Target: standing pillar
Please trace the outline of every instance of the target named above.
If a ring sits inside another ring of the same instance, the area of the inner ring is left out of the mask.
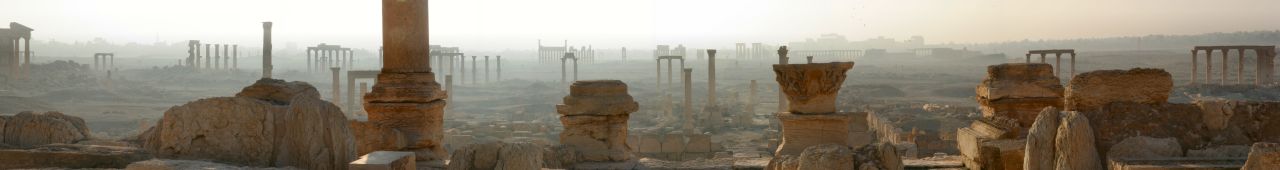
[[[569,88],[569,95],[564,97],[563,104],[556,105],[556,110],[564,129],[560,134],[559,139],[566,148],[577,154],[579,160],[572,169],[597,169],[603,167],[609,167],[632,168],[635,159],[633,152],[634,148],[629,148],[627,137],[628,128],[627,124],[630,114],[638,110],[638,105],[628,93],[627,85],[618,80],[594,80],[590,81],[575,81]],[[598,164],[596,163],[611,164],[620,163],[631,164],[631,166],[587,166],[583,164]]]
[[[1070,53],[1070,62],[1071,66],[1070,70],[1070,74],[1068,78],[1068,80],[1073,79],[1075,74],[1076,66],[1076,55],[1073,51],[1073,53]]]
[[[213,60],[211,69],[215,70],[219,70],[222,69],[222,58],[223,60],[222,47],[224,45],[218,44],[214,44],[214,55]]]
[[[30,38],[28,37],[29,38],[24,38],[24,62],[22,66],[23,77],[25,78],[29,78],[31,57],[32,53],[30,50]]]
[[[232,46],[231,69],[236,70],[238,70],[238,45],[234,45]]]
[[[573,71],[574,69],[573,76],[573,80],[576,81],[578,80],[578,58],[574,57],[576,58],[572,58],[573,62]]]
[[[787,101],[784,97],[784,93],[781,84],[778,88],[777,102],[778,104],[778,112],[782,112],[787,110]],[[786,55],[789,50],[785,47],[787,46],[781,46],[777,52],[779,56],[779,65],[787,65],[788,63],[788,59]]]
[[[853,62],[836,62],[832,63],[810,64],[779,64],[773,66],[777,81],[791,102],[788,109],[775,114],[782,124],[782,140],[775,153],[774,158],[781,158],[787,156],[799,156],[804,149],[813,146],[827,144],[850,145],[848,138],[851,116],[847,113],[837,112],[835,105],[839,90],[846,77],[846,72],[853,67]],[[776,166],[779,162],[769,163]]]
[[[1055,53],[1055,58],[1056,62],[1054,66],[1055,71],[1054,73],[1055,77],[1061,77],[1061,63],[1062,65],[1061,54],[1063,53]]]
[[[1191,76],[1190,84],[1194,85],[1196,83],[1198,72],[1198,50],[1191,50],[1192,56],[1192,65]]]
[[[484,72],[484,83],[486,84],[490,83],[489,74],[490,76],[489,69],[490,71],[489,62],[489,56],[485,56],[484,59],[485,63],[484,64],[485,67]]]
[[[262,52],[263,51],[262,57],[263,59],[263,69],[262,78],[272,78],[272,71],[273,67],[272,62],[272,56],[271,51],[272,53],[271,32],[272,22],[263,22],[264,35]]]
[[[93,58],[94,60],[93,70],[98,71],[96,70],[101,70],[99,55],[100,57],[100,54],[94,54]]]
[[[1206,52],[1206,79],[1205,84],[1212,84],[1213,78],[1213,61],[1212,54],[1214,50],[1212,49],[1207,49]]]
[[[662,85],[661,63],[662,59],[660,58],[656,60],[655,59],[656,67],[656,81],[657,88],[654,88],[660,92],[663,92]]]
[[[496,56],[495,61],[496,59],[496,75],[497,79],[496,80],[500,82],[501,80],[502,82],[502,77],[501,62],[502,64],[501,56]]]
[[[213,60],[213,55],[211,55],[211,44],[205,44],[206,53],[205,54],[205,59],[203,68],[206,69],[211,69],[212,64],[211,63]]]
[[[673,76],[673,62],[671,59],[667,59],[668,69],[666,70],[668,71],[667,78],[666,87],[670,88],[671,86],[672,88]]]
[[[446,85],[445,90],[446,95],[450,96],[454,96],[454,92],[457,91],[454,89],[453,76],[451,75],[446,75],[445,77]],[[452,97],[447,97],[449,98],[445,98],[446,103],[452,102]],[[445,107],[448,108],[448,106]]]
[[[460,64],[459,70],[460,74],[459,75],[459,80],[460,84],[466,84],[466,65],[466,61],[467,57],[465,55],[463,56],[459,56],[460,60],[459,66]]]
[[[314,65],[312,61],[313,59],[312,51],[315,51],[310,47],[309,47],[305,50],[306,52],[306,57],[307,71],[308,73],[312,73],[314,70]]]
[[[699,134],[696,130],[693,125],[694,121],[692,105],[692,82],[691,78],[692,70],[691,68],[682,68],[682,82],[684,86],[683,102],[681,106],[683,107],[682,120],[682,129],[684,130],[684,134]]]
[[[1222,52],[1222,65],[1221,78],[1219,84],[1224,86],[1229,78],[1228,75],[1229,70],[1228,67],[1229,62],[1228,61],[1228,57],[1230,49],[1223,49]]]
[[[478,76],[475,75],[479,73],[477,70],[477,56],[472,56],[472,64],[471,71],[473,75],[471,77],[471,84],[475,85],[478,82],[476,81]]]
[[[806,56],[806,64],[812,64],[813,62],[813,56]]]
[[[1028,52],[1025,56],[1025,63],[1030,63],[1030,58],[1031,54],[1029,53]]]
[[[398,151],[410,151],[415,153],[418,167],[426,167],[443,168],[443,161],[447,154],[443,147],[443,110],[446,104],[444,99],[448,97],[435,81],[430,67],[428,43],[429,36],[427,0],[382,0],[382,29],[384,50],[383,67],[371,92],[364,97],[365,109],[369,113],[368,121],[377,127],[398,130],[406,143],[402,146],[378,146],[378,148],[391,147]],[[363,144],[357,141],[357,149]]]
[[[1237,80],[1237,84],[1241,84],[1241,85],[1245,84],[1243,80],[1244,70],[1244,63],[1245,49],[1238,49],[1238,55]]]
[[[332,91],[332,95],[331,102],[335,104],[342,104],[341,99],[342,99],[341,95],[340,82],[340,68],[338,67],[330,67],[330,69],[332,73]]]
[[[757,80],[750,80],[749,91],[746,105],[746,113],[742,113],[738,116],[739,118],[736,123],[741,127],[746,127],[752,124],[753,117],[756,112],[757,100],[758,96],[757,95]]]
[[[723,121],[723,116],[720,111],[718,105],[717,101],[716,88],[716,56],[717,51],[713,49],[705,50],[707,54],[708,68],[708,86],[707,109],[705,109],[710,115],[708,116],[709,120],[709,124],[713,129],[720,128]]]
[[[346,82],[347,86],[346,94],[347,98],[344,109],[348,113],[354,113],[357,108],[355,105],[355,76],[351,76],[353,69],[348,69]]]
[[[114,53],[110,54],[110,67],[108,67],[108,70],[112,70],[117,69],[114,64],[114,54],[112,54]]]
[[[567,83],[567,73],[566,66],[565,66],[567,58],[561,58],[561,70],[562,76],[561,83],[563,84]]]
[[[188,45],[188,53],[189,55],[187,59],[186,57],[186,66],[191,66],[195,65],[190,62],[195,58],[196,58],[196,53],[199,53],[194,50],[199,48],[193,48],[193,44],[194,45],[199,43],[194,40],[189,40]],[[182,64],[184,63],[180,63],[178,64]]]

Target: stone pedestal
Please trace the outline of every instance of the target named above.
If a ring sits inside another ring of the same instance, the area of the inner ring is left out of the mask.
[[[632,150],[627,145],[627,121],[629,114],[638,110],[638,105],[628,93],[626,84],[616,80],[594,80],[592,81],[576,81],[570,87],[570,95],[563,98],[564,104],[557,105],[557,111],[564,126],[564,130],[560,135],[561,144],[570,148],[579,156],[575,160],[586,162],[618,162],[632,160]]]
[[[774,155],[798,155],[805,149],[809,147],[824,144],[833,144],[850,145],[848,140],[849,130],[849,125],[851,118],[848,113],[838,113],[811,115],[803,115],[784,112],[775,114],[782,124],[782,138],[781,142]]]
[[[383,66],[370,93],[363,97],[369,123],[381,128],[388,128],[400,131],[407,145],[394,150],[414,152],[418,167],[442,167],[444,159],[448,156],[443,147],[443,113],[448,95],[441,90],[441,86],[436,81],[430,67],[428,43],[427,0],[382,0],[382,20],[384,52]]]
[[[377,151],[363,156],[357,160],[350,163],[348,167],[349,170],[416,170],[414,153],[410,152]]]

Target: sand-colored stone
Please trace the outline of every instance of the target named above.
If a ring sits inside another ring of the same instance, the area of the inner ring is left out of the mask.
[[[627,122],[630,113],[634,112],[638,109],[638,105],[627,92],[627,85],[617,80],[590,80],[588,81],[576,81],[570,87],[570,94],[564,98],[564,104],[557,105],[557,112],[561,115],[560,120],[565,129],[560,134],[560,143],[574,149],[581,158],[575,160],[594,162],[623,161],[632,160],[632,151],[627,142]]]
[[[1066,111],[1085,111],[1099,109],[1107,104],[1115,102],[1132,102],[1151,105],[1155,105],[1167,103],[1173,84],[1171,74],[1161,69],[1137,68],[1128,70],[1102,70],[1083,73],[1073,78],[1067,86],[1064,98]]]
[[[0,169],[31,169],[40,168],[69,169],[92,168],[124,168],[132,162],[152,159],[151,155],[140,149],[128,147],[64,144],[48,144],[29,149],[12,149],[0,150]]]
[[[365,155],[376,151],[395,150],[406,147],[408,142],[405,138],[403,133],[396,129],[380,126],[366,121],[354,120],[349,120],[348,123],[353,135],[355,138],[356,153],[359,155]]]
[[[1022,139],[1000,139],[998,140],[994,140],[982,142],[979,150],[978,163],[982,165],[979,169],[1021,169],[1024,165],[1023,158],[1024,160],[1026,141]]]
[[[1136,136],[1134,137],[1130,137],[1117,144],[1113,145],[1106,155],[1108,159],[1129,158],[1150,158],[1173,157],[1183,157],[1182,148],[1175,138],[1156,138],[1141,136]]]
[[[845,113],[837,113],[817,115],[802,115],[784,112],[775,114],[783,126],[781,142],[774,155],[794,155],[799,154],[806,148],[813,146],[832,143],[848,145],[849,126],[850,116]]]
[[[35,147],[41,145],[57,143],[69,144],[89,139],[91,134],[84,120],[78,117],[66,115],[59,112],[36,113],[27,111],[11,116],[0,116],[0,144],[23,148]]]
[[[1253,144],[1246,163],[1242,170],[1267,170],[1280,169],[1280,144],[1260,142]]]
[[[292,166],[307,169],[340,169],[355,158],[355,148],[352,134],[346,119],[337,106],[307,94],[318,94],[313,91],[294,92],[276,91],[262,94],[274,94],[278,93],[282,96],[293,96],[288,103],[252,97],[257,95],[249,95],[245,97],[219,97],[202,99],[169,109],[154,127],[140,136],[143,141],[142,147],[161,158],[208,160],[219,162],[250,166],[270,166],[277,167]],[[256,86],[310,86],[303,83],[277,84],[284,81],[258,81],[258,83],[271,83],[276,85],[253,85]],[[279,89],[315,89],[311,87],[289,87]]]
[[[435,81],[435,75],[430,67],[430,58],[427,4],[426,0],[382,0],[383,65],[370,92],[363,97],[364,108],[368,116],[368,122],[381,127],[395,129],[402,133],[407,142],[406,146],[394,150],[414,152],[420,167],[426,168],[444,165],[443,160],[448,156],[443,143],[443,116],[448,94],[441,90],[441,85]]]
[[[773,65],[774,71],[776,75],[776,81],[781,85],[782,91],[786,94],[789,104],[788,111],[794,114],[823,114],[835,112],[835,100],[838,92],[846,77],[846,72],[854,66],[854,62],[834,62],[832,63],[798,64],[783,64]]]
[[[362,156],[358,159],[350,163],[347,170],[417,170],[413,152],[376,151]]]
[[[1065,112],[1058,130],[1055,145],[1055,169],[1103,169],[1101,160],[1094,144],[1093,130],[1090,126],[1089,121],[1083,114],[1076,112]]]
[[[987,75],[976,89],[976,99],[985,118],[1007,118],[1016,120],[1023,129],[1029,126],[1036,119],[1036,115],[1045,107],[1062,107],[1063,86],[1059,82],[1059,78],[1054,75],[1052,66],[1044,63],[1009,63],[989,66],[987,70]]]
[[[686,145],[685,152],[694,153],[708,153],[713,151],[712,146],[711,135],[703,134],[692,134],[690,135],[684,135],[688,140]]]
[[[514,170],[540,169],[544,167],[544,156],[543,149],[535,144],[522,142],[514,143],[492,142],[483,143],[468,145],[460,148],[454,151],[450,161],[446,168],[450,170],[487,170],[491,169]]]
[[[128,170],[183,170],[198,169],[243,170],[294,170],[299,169],[292,167],[283,167],[279,168],[269,167],[251,167],[231,165],[211,162],[206,161],[188,160],[155,159],[149,159],[151,160],[139,161],[128,164],[129,165],[123,169]]]
[[[855,167],[854,154],[851,148],[847,146],[838,144],[824,144],[807,148],[800,154],[797,169],[828,169],[832,170],[847,169],[852,169]]]
[[[1026,147],[1023,162],[1023,169],[1031,170],[1034,169],[1053,169],[1055,156],[1055,142],[1057,134],[1057,128],[1061,121],[1060,110],[1054,107],[1046,107],[1038,116],[1028,131],[1026,139]]]

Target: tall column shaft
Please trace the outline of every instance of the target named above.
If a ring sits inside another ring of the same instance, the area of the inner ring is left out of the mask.
[[[415,152],[418,167],[426,167],[443,168],[443,160],[449,156],[443,147],[443,115],[447,96],[435,80],[429,64],[428,21],[427,0],[382,0],[382,30],[384,50],[383,65],[371,92],[364,96],[365,109],[368,114],[368,122],[383,128],[398,130],[406,143],[399,146],[377,146],[379,147],[395,147],[391,150]]]
[[[1192,61],[1191,70],[1191,76],[1190,84],[1196,84],[1197,78],[1198,73],[1199,75],[1198,68],[1198,50],[1193,50],[1191,51],[1192,55],[1191,60]]]
[[[335,104],[340,104],[342,99],[341,95],[340,82],[340,68],[338,67],[331,67],[330,69],[332,73],[332,91],[331,96],[332,94],[331,102]]]
[[[692,69],[684,68],[682,70],[682,80],[684,87],[683,101],[682,105],[683,109],[682,118],[682,126],[685,131],[685,134],[697,134],[693,126],[694,119],[693,115],[692,102],[692,81],[691,79]]]
[[[401,57],[388,57],[384,58],[383,72],[430,72],[429,61],[429,48],[425,48],[429,45],[429,31],[427,15],[427,5],[425,0],[383,0],[383,35],[384,55],[389,56],[403,56]]]
[[[485,63],[484,64],[485,68],[484,69],[484,83],[489,83],[490,81],[489,74],[490,76],[490,69],[489,64],[490,64],[489,60],[489,56],[485,56],[484,59]]]
[[[1205,84],[1212,84],[1213,80],[1213,60],[1212,55],[1213,51],[1211,48],[1210,50],[1206,50],[1206,79]]]
[[[263,42],[263,52],[262,56],[263,60],[263,69],[262,67],[263,72],[262,74],[263,78],[271,78],[273,68],[271,54],[272,52],[271,33],[272,22],[263,22],[264,35]]]
[[[1244,72],[1244,63],[1245,49],[1238,49],[1238,56],[1237,79],[1237,84],[1244,84],[1243,78]]]
[[[1229,62],[1228,61],[1229,49],[1225,49],[1223,50],[1222,51],[1222,65],[1221,78],[1219,82],[1219,84],[1225,85],[1228,79],[1229,79],[1228,74],[1229,71],[1228,66]]]
[[[501,56],[496,56],[496,75],[497,81],[502,81],[502,67],[501,62],[502,64]]]

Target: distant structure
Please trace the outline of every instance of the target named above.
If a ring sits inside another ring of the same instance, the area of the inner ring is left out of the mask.
[[[1229,56],[1231,51],[1238,51],[1236,78],[1237,84],[1245,84],[1244,74],[1245,74],[1244,66],[1246,51],[1251,49],[1257,57],[1255,69],[1255,85],[1262,85],[1270,83],[1274,73],[1274,60],[1277,54],[1276,50],[1276,46],[1197,46],[1191,51],[1192,55],[1192,67],[1190,84],[1197,84],[1198,75],[1200,74],[1198,70],[1199,65],[1198,58],[1199,51],[1204,51],[1205,55],[1205,84],[1211,84],[1214,80],[1213,57],[1213,52],[1220,51],[1222,55],[1221,76],[1218,83],[1225,85],[1229,79]]]
[[[565,55],[568,51],[569,46],[566,39],[563,46],[543,46],[541,40],[538,40],[538,51],[539,63],[548,63],[552,62]]]
[[[313,47],[307,47],[306,51],[307,57],[308,70],[314,72],[322,72],[331,67],[350,68],[352,64],[351,64],[354,57],[354,51],[349,48],[344,48],[339,45],[330,45],[323,43]]]
[[[1070,54],[1070,72],[1067,76],[1065,80],[1069,81],[1071,77],[1075,76],[1076,61],[1075,63],[1076,53],[1074,49],[1052,49],[1050,50],[1032,50],[1027,53],[1025,59],[1027,63],[1031,63],[1031,56],[1036,55],[1040,55],[1039,63],[1046,63],[1046,55],[1053,54],[1055,57],[1056,62],[1052,66],[1054,69],[1054,77],[1062,77],[1061,75],[1062,65],[1061,67],[1062,62],[1061,58],[1063,54]]]
[[[0,50],[0,68],[7,68],[9,77],[26,77],[30,65],[31,57],[30,44],[31,32],[35,30],[15,22],[11,22],[8,29],[0,29],[0,46],[4,46]]]
[[[263,22],[264,35],[263,44],[263,72],[262,74],[263,78],[271,78],[273,66],[271,61],[272,53],[271,55],[272,50],[271,35],[272,22]]]

